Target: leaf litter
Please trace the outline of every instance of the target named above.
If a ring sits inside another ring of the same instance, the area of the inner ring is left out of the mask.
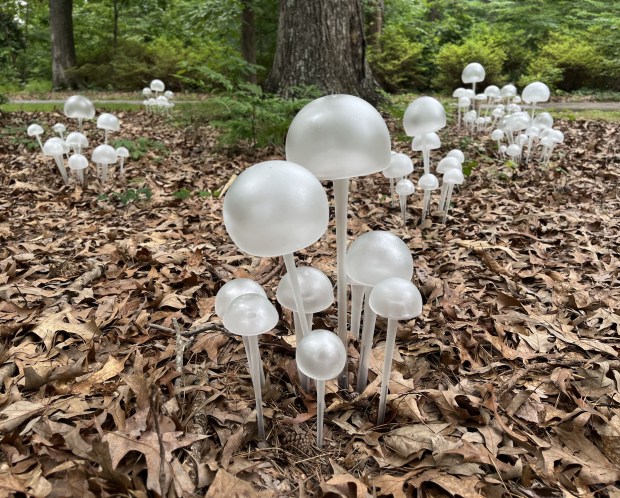
[[[241,340],[226,333],[214,313],[214,296],[230,278],[249,277],[259,281],[273,300],[283,262],[241,254],[228,237],[222,223],[222,198],[217,196],[247,165],[283,156],[278,148],[220,150],[215,132],[205,124],[184,128],[143,112],[123,112],[121,117],[123,140],[147,138],[165,145],[127,164],[127,175],[105,185],[65,186],[40,154],[27,149],[22,138],[2,134],[0,157],[0,496],[273,496],[385,497],[619,496],[620,466],[620,226],[620,137],[616,124],[590,121],[560,122],[567,141],[549,165],[510,166],[499,160],[483,137],[471,140],[449,128],[442,138],[445,150],[460,146],[476,167],[456,196],[447,225],[420,221],[420,199],[410,204],[410,226],[403,227],[398,209],[391,209],[387,183],[379,174],[351,181],[350,237],[374,229],[391,230],[405,240],[415,257],[414,280],[426,300],[421,318],[399,326],[385,425],[375,425],[386,324],[378,320],[368,389],[361,396],[327,383],[326,444],[321,451],[314,446],[316,403],[313,395],[302,391],[297,380],[290,313],[279,309],[282,321],[259,341],[267,375],[263,394],[268,440],[258,442],[251,381]],[[302,263],[318,267],[335,277],[335,238],[332,226],[323,239],[299,254]],[[16,113],[0,116],[2,127],[19,130],[35,120],[48,127],[64,118],[59,114]],[[336,308],[316,316],[316,327],[336,328]],[[358,357],[353,343],[350,347],[349,377],[352,382]],[[90,122],[86,127],[92,141],[99,137]],[[407,142],[397,142],[394,149],[409,153]]]

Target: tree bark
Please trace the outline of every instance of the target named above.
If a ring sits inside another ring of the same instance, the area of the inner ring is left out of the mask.
[[[76,88],[76,83],[75,78],[71,77],[68,71],[76,65],[76,57],[72,17],[73,0],[49,0],[52,56],[52,80],[54,88]]]
[[[380,49],[381,36],[383,31],[384,9],[384,0],[374,0],[373,5],[373,12],[372,21],[370,27],[370,31],[371,43],[376,46]]]
[[[256,83],[256,33],[255,14],[253,6],[253,0],[243,0],[242,5],[243,5],[241,21],[241,48],[242,56],[247,63],[253,66],[247,78],[249,82]]]
[[[366,59],[366,42],[364,36],[363,14],[360,0],[281,0],[276,52],[271,72],[265,84],[267,90],[286,96],[293,94],[296,87],[307,86],[314,86],[325,94],[345,93],[359,96],[374,104],[379,100],[378,85],[373,76]]]

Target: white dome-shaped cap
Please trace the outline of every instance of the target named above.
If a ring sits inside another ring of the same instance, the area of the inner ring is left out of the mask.
[[[505,128],[512,131],[519,131],[527,129],[531,124],[531,117],[525,112],[520,111],[515,113],[511,115],[507,118]]]
[[[511,84],[506,84],[508,85],[503,86],[500,91],[500,97],[504,98],[515,97],[517,94],[517,90],[515,86]]]
[[[418,187],[423,190],[436,190],[439,186],[438,178],[434,175],[429,173],[429,174],[422,175],[418,181]]]
[[[29,125],[27,129],[27,134],[30,136],[36,136],[40,135],[44,133],[44,131],[41,125],[34,123],[30,125]]]
[[[432,132],[421,136],[415,136],[412,141],[412,151],[423,151],[423,147],[422,140],[424,137],[424,147],[428,150],[435,150],[441,148],[441,141],[437,133]]]
[[[463,69],[461,77],[462,81],[467,84],[472,83],[477,83],[483,81],[485,78],[485,71],[483,67],[480,63],[474,62],[469,64]]]
[[[302,165],[321,180],[332,180],[363,176],[382,171],[389,166],[391,146],[390,135],[385,121],[376,109],[363,99],[349,95],[328,95],[312,101],[300,110],[291,123],[286,139],[286,160]]]
[[[550,92],[549,87],[545,84],[541,82],[537,81],[532,83],[528,85],[524,88],[522,93],[522,97],[525,102],[532,103],[547,102],[550,97]]]
[[[122,146],[115,149],[115,150],[117,157],[121,157],[125,158],[129,157],[129,152],[127,148]]]
[[[223,214],[224,223],[230,237],[240,250],[256,256],[271,257],[289,254],[304,248],[317,241],[326,232],[329,216],[329,207],[325,190],[317,178],[307,169],[297,164],[287,161],[268,161],[252,166],[241,173],[229,189],[224,199]]]
[[[492,111],[492,115],[497,118],[500,118],[504,116],[505,112],[503,108],[497,107]]]
[[[464,176],[462,170],[453,168],[446,171],[443,177],[443,182],[447,184],[453,184],[461,185],[464,181]]]
[[[564,141],[564,133],[559,130],[555,129],[551,129],[549,135],[548,133],[548,137],[556,143],[563,143]]]
[[[150,87],[146,87],[142,89],[142,94],[144,97],[148,97],[152,95],[152,91]]]
[[[320,381],[324,381],[332,379],[338,376],[346,366],[347,356],[343,342],[335,333],[322,329],[312,331],[307,335],[297,344],[296,359],[297,366],[300,371],[308,377]]]
[[[483,93],[479,93],[475,95],[474,99],[478,101],[485,101],[487,100],[487,96]]]
[[[507,147],[507,148],[505,152],[508,156],[513,157],[515,157],[521,154],[522,150],[521,146],[517,144],[512,144]]]
[[[543,112],[538,114],[534,117],[533,124],[541,129],[547,129],[552,127],[554,123],[554,120],[550,113],[546,112]]]
[[[43,148],[43,153],[48,156],[61,156],[64,152],[62,144],[57,140],[50,138],[44,143]]]
[[[168,90],[166,92],[165,90],[164,96],[168,99],[172,99],[174,97],[174,93],[172,91]]]
[[[245,278],[237,278],[229,281],[220,288],[215,299],[215,312],[218,317],[223,318],[223,316],[230,305],[237,297],[247,294],[258,294],[265,298],[267,298],[265,291],[260,284],[253,280]]]
[[[450,169],[455,169],[462,170],[462,164],[457,158],[453,157],[444,157],[438,164],[436,169],[437,173],[443,174]]]
[[[467,96],[463,96],[459,98],[458,103],[458,107],[468,108],[471,104],[471,99]]]
[[[421,315],[423,304],[422,296],[416,286],[409,280],[402,278],[394,277],[382,281],[372,289],[369,299],[369,307],[378,315],[389,319],[398,320],[409,320]]]
[[[120,126],[118,118],[112,114],[108,113],[103,113],[98,117],[96,127],[102,129],[112,131],[118,131],[120,128]]]
[[[244,294],[234,299],[225,310],[223,314],[223,325],[231,332],[237,335],[246,336],[255,336],[266,332],[274,328],[277,324],[279,319],[278,314],[275,308],[267,298],[259,294],[253,293]]]
[[[151,90],[155,92],[163,92],[165,89],[165,85],[162,80],[157,79],[155,79],[151,81],[150,86]]]
[[[446,157],[453,157],[457,159],[461,164],[465,161],[465,157],[462,151],[458,149],[452,149],[447,153]]]
[[[484,93],[488,98],[499,98],[500,94],[500,88],[494,85],[490,85],[485,88]]]
[[[506,152],[507,148],[507,146],[505,145],[501,145],[499,149],[499,151],[502,155],[503,154]]]
[[[424,96],[417,99],[408,106],[404,114],[403,123],[405,131],[408,136],[416,136],[438,131],[446,126],[446,116],[445,111],[441,103],[432,97]]]
[[[320,270],[312,267],[300,266],[298,269],[298,278],[301,292],[301,296],[306,313],[318,313],[328,308],[334,301],[334,294],[332,284],[328,277]],[[276,299],[283,307],[292,311],[297,312],[297,307],[294,298],[290,274],[286,273],[282,278],[277,288],[276,295]]]
[[[67,154],[70,152],[70,148],[67,144],[65,140],[59,137],[55,136],[48,139],[47,142],[52,143],[57,143],[62,147],[63,153],[63,154]]]
[[[115,149],[111,145],[103,144],[98,146],[93,150],[91,158],[94,163],[105,164],[113,164],[117,162],[117,158]]]
[[[412,195],[415,191],[415,187],[412,181],[408,179],[403,179],[398,181],[395,187],[395,190],[398,196],[405,196]]]
[[[474,123],[477,117],[477,112],[474,110],[473,110],[466,112],[463,116],[463,121],[466,123]]]
[[[455,98],[460,98],[466,96],[467,96],[467,92],[465,88],[460,87],[456,89],[455,89],[452,95]]]
[[[77,119],[92,119],[95,115],[95,108],[93,103],[88,98],[78,95],[68,97],[64,104],[64,113],[68,118]]]
[[[88,161],[86,157],[81,154],[74,154],[68,158],[68,165],[70,169],[75,170],[85,170],[88,166]]]
[[[66,130],[66,126],[63,124],[61,123],[57,123],[52,126],[52,130],[57,133],[64,133]]]
[[[72,132],[67,135],[65,140],[66,144],[71,148],[78,147],[82,149],[88,147],[89,143],[87,137],[83,134],[79,132]]]
[[[408,175],[413,172],[414,167],[411,158],[405,154],[401,153],[392,153],[390,164],[382,173],[386,178],[395,178],[402,177]]]
[[[371,231],[363,234],[350,244],[346,257],[347,273],[352,279],[364,285],[374,286],[386,278],[397,276],[410,279],[413,274],[413,260],[411,252],[405,243],[398,236],[386,231]]]
[[[503,139],[505,135],[502,129],[496,129],[491,133],[490,138],[493,140],[499,140]]]

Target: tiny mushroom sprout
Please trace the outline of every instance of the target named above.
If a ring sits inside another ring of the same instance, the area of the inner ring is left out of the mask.
[[[505,136],[503,130],[499,129],[495,129],[491,134],[490,138],[496,141],[498,149],[498,152],[501,145],[501,141],[504,137]]]
[[[120,170],[119,172],[121,176],[124,175],[124,162],[129,156],[129,152],[127,148],[122,146],[117,148],[116,149],[116,154],[117,156],[120,160]]]
[[[454,185],[459,185],[463,183],[464,179],[463,172],[459,169],[448,169],[443,176],[443,183],[448,185],[443,209],[444,213],[443,219],[443,223],[445,223],[448,215]]]
[[[43,146],[43,153],[47,156],[53,157],[56,163],[58,169],[62,177],[65,184],[68,184],[68,176],[64,164],[63,155],[65,152],[63,147],[62,140],[56,137],[55,139],[51,138],[46,141]]]
[[[325,408],[325,381],[333,379],[338,376],[345,366],[347,361],[347,353],[344,345],[337,335],[324,329],[319,329],[311,332],[303,338],[297,346],[296,355],[296,360],[299,370],[306,376],[315,380],[317,389],[317,446],[321,448],[323,441],[323,424]]]
[[[413,172],[414,167],[410,157],[402,153],[392,153],[390,164],[386,169],[382,171],[383,176],[390,180],[390,190],[392,202],[392,208],[395,205],[394,190],[395,179],[401,179]]]
[[[422,222],[426,217],[429,210],[431,198],[431,192],[439,187],[438,178],[434,175],[429,173],[422,175],[418,181],[418,188],[424,191],[423,205],[423,209],[421,218]]]
[[[446,126],[446,113],[441,103],[432,97],[424,96],[417,99],[409,105],[405,111],[403,119],[403,124],[406,134],[412,137],[421,136],[421,147],[424,159],[424,166],[425,174],[429,172],[430,165],[429,158],[429,153],[426,144],[426,135],[440,130]]]
[[[73,150],[74,154],[80,154],[87,148],[89,144],[88,140],[85,135],[79,132],[72,132],[67,135],[65,142],[68,147]]]
[[[97,128],[104,130],[104,144],[108,144],[108,136],[109,132],[115,132],[119,131],[120,127],[119,121],[117,117],[112,114],[108,113],[102,113],[97,120]]]
[[[473,92],[475,93],[476,83],[484,81],[486,75],[483,67],[480,63],[474,62],[469,64],[463,69],[461,77],[463,83],[467,84],[471,83]]]
[[[27,132],[28,136],[34,136],[39,144],[42,151],[43,151],[43,145],[40,137],[44,132],[43,128],[38,124],[34,123],[30,125],[29,125],[27,129]]]
[[[412,181],[408,179],[403,179],[398,181],[395,190],[399,197],[399,201],[401,210],[401,215],[403,219],[403,225],[406,225],[406,207],[407,197],[415,192],[415,187]]]
[[[92,155],[92,160],[97,166],[97,175],[100,180],[105,183],[107,181],[109,165],[117,162],[116,150],[111,146],[103,143],[94,149]]]
[[[399,320],[410,320],[420,315],[422,311],[423,301],[420,293],[416,286],[408,279],[397,277],[385,279],[374,287],[370,294],[369,301],[369,306],[375,314],[388,319],[387,335],[386,339],[377,424],[383,424],[385,417],[387,396],[397,329]]]
[[[64,104],[64,112],[67,118],[73,119],[77,119],[78,123],[78,131],[82,132],[83,120],[86,119],[93,119],[95,115],[95,108],[92,102],[87,97],[76,95],[68,98]]]
[[[259,350],[258,335],[265,333],[275,327],[279,318],[276,310],[269,300],[260,294],[248,293],[235,298],[223,313],[223,324],[225,328],[234,334],[246,337],[249,346],[248,363],[250,367],[256,402],[257,418],[259,437],[265,439],[265,431],[262,405],[261,378],[260,371],[262,367],[262,363]]]
[[[447,156],[439,162],[437,169],[437,173],[444,175],[448,170],[453,169],[457,169],[462,171],[462,163],[455,157],[451,156]],[[440,198],[438,204],[438,209],[443,212],[447,192],[448,190],[448,184],[443,180],[441,189]]]
[[[60,123],[55,123],[52,128],[54,132],[58,134],[61,139],[64,139],[64,132],[66,131],[66,127],[64,124]]]
[[[74,154],[68,158],[68,165],[70,169],[76,173],[81,184],[84,185],[85,180],[84,171],[88,166],[88,161],[86,157],[81,154]]]
[[[549,87],[545,84],[541,82],[533,82],[525,87],[522,93],[523,100],[527,103],[532,103],[531,115],[532,119],[534,118],[536,106],[539,103],[548,101],[550,97],[550,92]]]

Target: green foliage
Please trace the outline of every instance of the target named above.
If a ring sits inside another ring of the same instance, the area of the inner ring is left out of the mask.
[[[114,148],[123,147],[127,148],[131,159],[138,160],[145,156],[148,152],[153,151],[157,152],[163,155],[167,155],[168,151],[166,145],[161,142],[144,137],[140,137],[135,140],[123,139],[117,139],[112,141],[111,144]]]
[[[98,197],[98,201],[117,201],[124,206],[126,206],[131,203],[141,201],[149,201],[152,197],[153,194],[151,190],[147,185],[136,189],[132,188],[129,188],[123,191],[115,192],[108,194],[103,194]]]

